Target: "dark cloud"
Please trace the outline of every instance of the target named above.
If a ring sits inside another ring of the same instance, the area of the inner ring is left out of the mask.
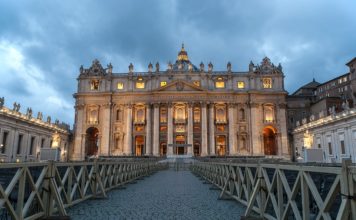
[[[29,104],[38,105],[39,109],[44,108],[50,113],[72,124],[73,118],[73,101],[72,95],[76,90],[79,65],[89,66],[94,58],[98,58],[105,65],[109,62],[113,63],[115,72],[126,72],[130,61],[140,70],[146,70],[148,63],[158,61],[163,64],[175,60],[181,43],[185,43],[189,56],[194,63],[213,62],[214,68],[224,70],[228,61],[232,62],[233,69],[239,71],[247,70],[249,61],[258,62],[265,56],[269,56],[274,63],[282,63],[286,77],[285,81],[286,89],[291,92],[314,78],[321,82],[348,71],[344,63],[356,56],[355,31],[356,18],[353,11],[356,3],[344,0],[340,1],[319,0],[315,1],[284,1],[280,0],[262,1],[180,1],[176,0],[128,1],[53,1],[24,0],[20,1],[0,1],[0,55],[4,56],[14,50],[18,65],[9,64],[9,59],[0,63],[8,67],[0,70],[0,78],[6,77],[9,70],[18,72],[0,88],[0,94],[16,101],[32,100]],[[47,97],[39,92],[34,92],[31,83],[20,83],[14,79],[28,80],[36,75],[43,88],[42,93],[52,96],[48,103],[37,101]]]

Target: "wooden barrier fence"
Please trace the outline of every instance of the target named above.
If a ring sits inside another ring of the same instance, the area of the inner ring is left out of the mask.
[[[337,219],[356,219],[356,183],[356,167],[352,166],[350,161],[344,161],[342,165],[337,167],[325,166],[310,166],[298,164],[273,164],[263,163],[259,164],[245,163],[230,163],[196,162],[191,167],[192,172],[219,188],[221,191],[220,198],[226,197],[233,198],[247,207],[245,213],[246,217],[253,215],[265,219],[295,219],[299,220],[320,219],[326,220]]]
[[[67,216],[66,208],[90,198],[101,197],[106,197],[106,192],[111,189],[118,187],[135,180],[149,175],[156,171],[167,167],[166,164],[161,164],[151,160],[145,160],[143,161],[128,162],[112,161],[101,161],[66,163],[45,162],[37,163],[16,163],[0,164],[0,214],[2,219],[9,217],[16,220],[29,219],[37,219],[51,216],[55,214],[62,216]]]

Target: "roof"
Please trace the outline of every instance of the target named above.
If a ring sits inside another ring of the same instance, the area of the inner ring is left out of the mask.
[[[356,57],[355,57],[347,63],[345,64],[348,66],[352,63],[356,61]]]
[[[310,88],[315,88],[320,85],[320,83],[316,81],[315,80],[313,77],[313,81],[310,82],[299,88],[302,89],[310,89],[308,88],[312,89]]]

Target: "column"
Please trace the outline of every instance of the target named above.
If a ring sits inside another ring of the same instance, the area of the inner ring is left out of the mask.
[[[132,155],[132,105],[130,104],[131,105],[126,105],[126,132],[125,139],[124,154],[128,155]]]
[[[100,124],[102,124],[102,131],[100,131],[100,132],[102,136],[101,141],[101,145],[98,145],[99,149],[98,148],[99,155],[108,156],[110,151],[109,141],[111,134],[110,134],[111,114],[111,103],[109,103],[101,106],[103,107],[102,111],[99,111],[101,115],[102,116],[98,116],[99,118]]]
[[[189,155],[192,155],[193,153],[193,103],[188,103],[188,135],[187,140],[188,138],[188,143],[190,146],[189,145],[188,150],[187,154]]]
[[[153,119],[154,123],[153,128],[153,155],[155,156],[159,156],[159,124],[160,120],[159,115],[159,105],[160,104],[156,103],[154,105],[154,115]]]
[[[278,147],[279,153],[277,153],[281,156],[288,158],[290,158],[290,157],[288,149],[289,144],[288,143],[287,121],[286,107],[287,107],[285,103],[282,103],[278,105],[277,117],[276,121],[277,121],[279,125],[280,131],[279,133],[281,134],[280,142]]]
[[[167,124],[168,122],[167,135],[167,155],[172,155],[173,153],[173,145],[172,147],[173,141],[173,112],[172,103],[169,103],[168,106],[168,119]]]
[[[215,155],[215,135],[214,114],[214,103],[210,103],[209,108],[209,146],[210,150],[209,154],[211,155]]]
[[[231,103],[228,106],[228,114],[229,132],[229,155],[236,155],[237,151],[236,150],[236,140],[235,123],[234,112],[235,104]]]
[[[202,134],[201,138],[202,136],[201,151],[202,149],[201,156],[207,156],[208,154],[208,143],[207,136],[208,138],[207,131],[207,114],[206,103],[203,102],[201,105],[201,109],[202,117],[201,122]]]
[[[152,155],[151,142],[151,134],[152,136],[151,127],[151,105],[148,103],[146,106],[146,144],[145,155]]]
[[[83,129],[83,124],[85,121],[84,105],[76,105],[75,107],[76,115],[76,119],[74,129],[75,127],[75,134],[73,148],[74,148],[74,152],[71,156],[71,159],[74,160],[83,160],[85,155],[84,156],[85,152],[83,145],[85,141],[85,132]],[[41,138],[40,140],[40,144],[41,142]]]
[[[261,106],[257,103],[250,103],[250,120],[249,124],[251,136],[250,140],[251,152],[254,155],[262,155],[264,154],[263,149],[263,138],[262,131],[263,127],[261,125],[262,120],[263,112],[259,110],[259,106]]]

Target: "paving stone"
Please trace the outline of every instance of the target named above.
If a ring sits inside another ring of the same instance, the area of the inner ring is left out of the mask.
[[[100,200],[88,200],[68,209],[68,214],[73,220],[108,219],[108,220],[115,219],[185,219],[239,219],[244,213],[245,207],[235,201],[229,200],[217,200],[221,191],[215,190],[209,190],[211,184],[204,184],[198,178],[188,171],[178,171],[166,170],[157,173],[140,181],[135,184],[129,184],[126,189],[120,190],[115,190],[108,192],[108,199]]]

